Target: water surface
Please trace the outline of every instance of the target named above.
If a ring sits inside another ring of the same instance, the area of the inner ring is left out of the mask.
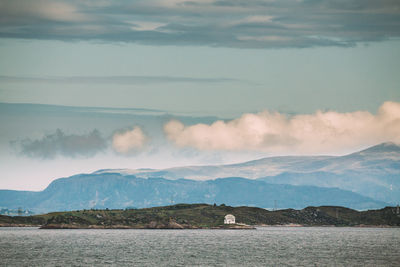
[[[125,265],[146,266],[272,266],[282,265],[303,266],[400,266],[400,228],[346,228],[324,227],[303,228],[269,227],[255,230],[96,230],[42,230],[34,228],[0,228],[0,266],[86,266],[101,265],[121,266]]]

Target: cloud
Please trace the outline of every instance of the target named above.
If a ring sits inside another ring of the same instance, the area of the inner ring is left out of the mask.
[[[359,111],[347,113],[341,113],[333,111],[318,111],[313,114],[309,114],[289,116],[275,112],[266,111],[255,114],[244,114],[239,118],[229,121],[217,121],[211,124],[198,124],[187,126],[176,120],[172,120],[164,125],[164,130],[168,139],[179,147],[191,147],[201,150],[251,151],[277,152],[281,153],[292,154],[335,153],[342,151],[346,151],[383,142],[391,141],[400,143],[400,103],[394,102],[384,102],[375,115],[365,111]]]
[[[241,80],[226,78],[199,78],[187,77],[165,76],[78,76],[56,77],[35,77],[13,76],[8,76],[0,75],[0,81],[10,83],[54,83],[77,84],[88,84],[92,83],[97,84],[102,84],[106,83],[113,84],[155,84],[163,83],[161,84],[170,83],[217,83],[239,81]]]
[[[73,158],[78,156],[89,157],[93,156],[99,152],[103,151],[107,146],[106,140],[103,138],[98,130],[94,130],[86,135],[78,135],[74,134],[68,135],[58,128],[54,133],[46,135],[41,139],[33,140],[29,139],[25,139],[21,141],[13,141],[14,145],[16,145],[20,153],[26,156],[34,158],[52,159],[60,155],[61,156],[69,157]]]
[[[82,1],[72,0],[58,1],[40,0],[36,1],[20,0],[0,0],[0,37],[11,38],[66,40],[98,40],[114,42],[132,42],[153,45],[199,45],[223,47],[252,48],[308,47],[319,46],[353,46],[359,43],[378,41],[400,37],[400,0],[281,0],[277,1],[265,0],[191,0],[102,1],[94,0]]]
[[[43,24],[46,22],[64,22],[75,23],[86,22],[90,20],[90,15],[82,13],[78,10],[78,6],[73,4],[72,2],[64,1],[40,0],[33,1],[25,0],[0,0],[0,11],[1,17],[0,21],[2,25],[10,25],[8,26],[20,25],[30,23],[39,24]]]
[[[140,127],[136,126],[132,130],[128,130],[123,132],[115,133],[113,137],[112,144],[113,149],[117,152],[121,154],[128,154],[142,150],[149,138],[145,135]]]

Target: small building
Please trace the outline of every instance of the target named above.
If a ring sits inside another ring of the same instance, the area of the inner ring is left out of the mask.
[[[235,216],[231,214],[227,214],[224,219],[224,224],[235,224]]]

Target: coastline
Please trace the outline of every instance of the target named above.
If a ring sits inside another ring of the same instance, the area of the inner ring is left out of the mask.
[[[38,227],[41,229],[144,229],[154,229],[156,230],[160,229],[173,230],[203,230],[203,229],[212,230],[256,230],[256,226],[246,225],[224,225],[208,227],[206,226],[202,226],[182,225],[175,223],[176,224],[160,225],[138,225],[134,226],[122,225],[85,225],[63,224],[51,224],[45,225]]]
[[[43,229],[254,229],[258,227],[285,227],[289,228],[302,227],[346,227],[369,228],[400,228],[400,215],[396,213],[393,207],[387,207],[379,210],[357,211],[342,207],[331,206],[309,207],[299,210],[290,209],[271,211],[254,207],[232,207],[223,205],[217,206],[205,204],[175,204],[177,205],[139,209],[131,209],[99,210],[95,209],[57,212],[31,216],[0,216],[0,227],[39,227]],[[228,214],[234,215],[236,219],[236,224],[224,224],[224,217]]]
[[[325,225],[259,225],[249,225],[245,227],[244,226],[228,227],[221,226],[219,227],[185,227],[181,228],[165,227],[152,228],[148,227],[138,226],[114,225],[107,226],[97,225],[69,225],[65,224],[55,225],[38,225],[16,224],[0,224],[0,228],[27,228],[52,229],[63,229],[67,230],[68,229],[72,230],[77,229],[92,229],[96,230],[125,229],[148,230],[256,230],[259,228],[319,228],[382,228],[380,229],[387,228],[400,228],[400,226],[382,225],[359,225],[347,226]]]

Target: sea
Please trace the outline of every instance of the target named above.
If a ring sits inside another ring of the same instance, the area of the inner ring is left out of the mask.
[[[35,228],[0,228],[0,266],[400,266],[400,228],[357,228],[335,227],[261,227],[254,230],[160,230],[114,229],[106,230],[102,229],[80,230],[46,230]]]

